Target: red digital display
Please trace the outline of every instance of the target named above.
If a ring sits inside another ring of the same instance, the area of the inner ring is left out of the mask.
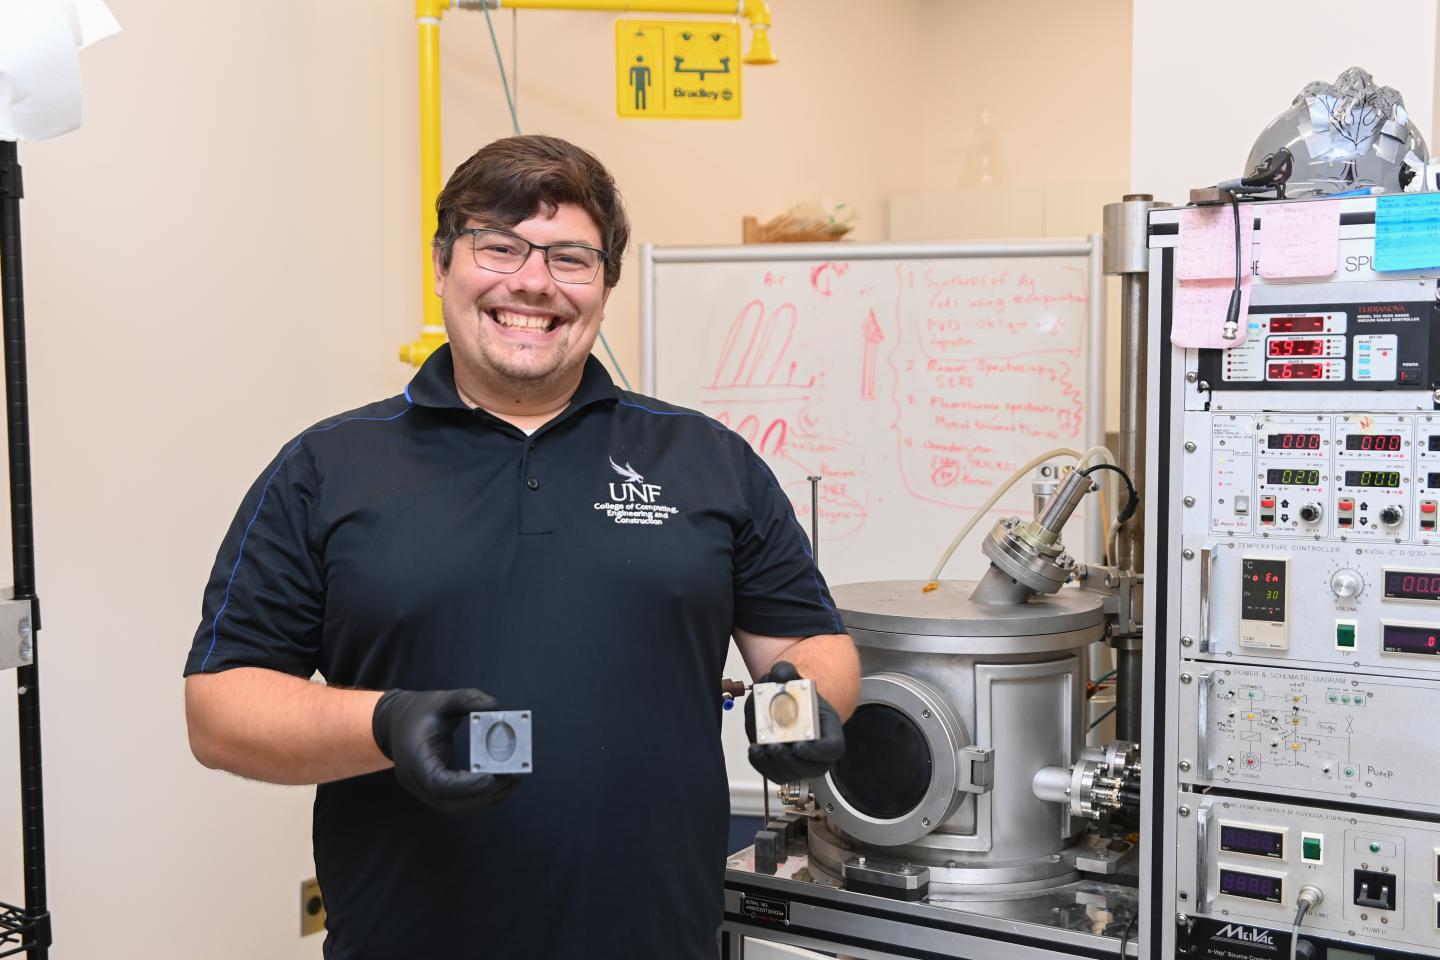
[[[1434,656],[1440,655],[1440,630],[1434,627],[1428,627],[1383,623],[1382,628],[1382,648],[1384,652],[1415,655]]]
[[[1311,333],[1324,332],[1324,318],[1317,316],[1309,316],[1307,317],[1275,318],[1270,321],[1270,330],[1274,333]]]
[[[1386,434],[1353,434],[1346,435],[1346,451],[1363,451],[1394,452],[1402,450],[1403,440],[1402,435]]]
[[[1268,364],[1268,380],[1316,380],[1324,378],[1325,367],[1323,363],[1287,362]]]
[[[1384,574],[1384,598],[1391,599],[1414,600],[1440,602],[1440,571],[1424,571],[1386,570]]]
[[[1298,450],[1319,450],[1321,446],[1321,436],[1317,434],[1285,433],[1273,433],[1268,435],[1267,449]]]
[[[1284,339],[1277,338],[1269,340],[1269,357],[1300,357],[1323,356],[1325,351],[1325,345],[1323,339]]]

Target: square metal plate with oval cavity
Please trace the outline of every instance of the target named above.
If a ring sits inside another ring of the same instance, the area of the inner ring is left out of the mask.
[[[819,736],[819,719],[818,700],[813,679],[801,679],[787,682],[756,683],[750,691],[755,700],[756,742],[760,744],[796,742],[814,740]]]
[[[474,772],[516,774],[527,774],[533,771],[532,744],[532,715],[530,710],[471,712],[469,735],[470,770]]]

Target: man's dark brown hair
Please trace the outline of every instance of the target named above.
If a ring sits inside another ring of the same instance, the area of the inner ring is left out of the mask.
[[[454,243],[470,219],[505,230],[539,213],[552,216],[559,204],[570,203],[583,208],[597,224],[605,251],[604,284],[608,289],[618,283],[624,251],[628,243],[629,223],[613,177],[592,154],[562,139],[537,134],[498,139],[478,151],[455,170],[436,200],[438,220],[433,246],[439,251],[442,266],[449,270]]]

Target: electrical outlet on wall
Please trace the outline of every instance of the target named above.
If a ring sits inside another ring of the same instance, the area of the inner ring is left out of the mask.
[[[326,915],[323,898],[316,877],[301,881],[300,890],[300,936],[305,936],[323,931],[325,923]]]

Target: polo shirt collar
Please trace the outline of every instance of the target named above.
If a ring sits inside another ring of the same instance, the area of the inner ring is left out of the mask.
[[[471,409],[459,396],[456,388],[451,347],[448,341],[430,355],[405,389],[405,396],[413,404],[435,408]],[[572,411],[596,402],[618,399],[618,391],[603,364],[592,354],[587,358],[580,383],[565,411]]]

